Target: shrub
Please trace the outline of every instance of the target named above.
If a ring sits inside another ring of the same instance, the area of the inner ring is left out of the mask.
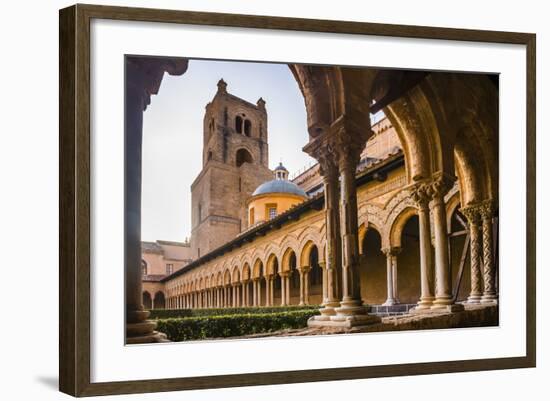
[[[295,305],[291,306],[256,307],[226,308],[189,309],[154,309],[150,311],[150,318],[153,319],[180,318],[189,317],[212,316],[216,316],[242,314],[250,314],[277,313],[287,311],[308,310],[310,311],[319,309],[319,305],[308,305],[302,306]]]
[[[307,320],[313,316],[319,314],[318,310],[309,309],[307,310],[299,310],[265,313],[246,313],[229,315],[207,316],[161,319],[157,320],[157,330],[166,334],[171,341],[179,341],[242,336],[260,333],[267,333],[280,330],[301,328],[307,326]]]

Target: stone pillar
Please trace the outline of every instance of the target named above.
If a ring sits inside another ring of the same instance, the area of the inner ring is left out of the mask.
[[[471,288],[467,303],[480,303],[482,295],[481,270],[481,266],[482,262],[481,257],[482,244],[481,231],[481,223],[480,208],[476,205],[472,205],[461,209],[462,212],[467,219],[469,224],[470,242],[470,246]]]
[[[402,249],[399,247],[395,247],[391,248],[393,249],[395,253],[392,258],[392,263],[393,293],[396,304],[400,304],[399,296],[398,291],[398,273],[397,269],[398,263],[398,256]]]
[[[304,306],[302,305],[307,305],[309,300],[309,287],[308,289],[309,283],[309,279],[308,275],[310,268],[309,266],[302,266],[298,271],[300,275],[300,298],[299,305]]]
[[[335,310],[340,315],[346,316],[353,315],[366,315],[366,310],[362,303],[360,291],[359,265],[358,226],[356,179],[355,175],[361,152],[366,142],[358,140],[343,128],[341,132],[342,137],[340,146],[339,161],[341,205],[342,255],[342,289],[343,293],[341,306]]]
[[[462,305],[454,304],[452,293],[452,279],[450,271],[447,226],[444,196],[452,186],[454,179],[443,175],[438,175],[434,180],[430,187],[430,191],[432,198],[431,210],[433,215],[435,246],[435,299],[431,309],[438,309],[463,310]]]
[[[252,306],[256,307],[257,305],[257,286],[258,280],[255,278],[252,283],[253,294],[252,301]]]
[[[382,251],[386,256],[387,272],[387,298],[383,305],[391,306],[399,303],[399,302],[395,293],[397,281],[395,276],[396,272],[396,261],[397,255],[402,248],[396,247],[390,247],[388,248],[383,248]]]
[[[286,300],[285,303],[286,305],[290,305],[290,277],[291,276],[287,275],[285,281],[285,296]]]
[[[126,232],[124,244],[125,262],[126,324],[126,343],[131,344],[156,342],[164,340],[164,336],[154,331],[157,323],[147,320],[149,312],[144,310],[142,303],[141,242],[141,197],[143,113],[150,101],[150,96],[157,93],[164,74],[179,75],[183,74],[187,68],[187,60],[181,59],[177,60],[147,57],[140,57],[132,56],[125,59],[125,150],[125,181],[124,212],[126,224]]]
[[[322,305],[324,306],[325,301],[327,298],[328,291],[327,290],[327,275],[326,266],[325,262],[318,262],[322,272]]]
[[[488,200],[481,203],[480,213],[482,220],[483,250],[483,259],[484,269],[483,273],[484,281],[484,291],[481,300],[482,303],[494,303],[498,302],[498,295],[496,289],[496,268],[494,260],[493,237],[493,218],[495,214],[495,208],[492,200]]]
[[[269,277],[269,306],[274,306],[274,277],[275,276],[271,275]]]
[[[303,274],[304,274],[303,278],[304,286],[304,303],[305,305],[309,305],[309,301],[310,281],[309,273],[311,269],[309,266],[305,268]]]
[[[325,325],[349,327],[371,323],[381,320],[377,317],[368,315],[366,309],[362,304],[360,292],[359,269],[358,222],[356,180],[356,170],[370,130],[368,102],[363,102],[360,108],[348,115],[341,115],[327,129],[306,145],[303,150],[318,160],[325,185],[325,201],[327,248],[325,258],[327,274],[327,298],[324,302],[325,307],[321,311],[322,316],[308,320],[308,326],[321,326]],[[365,88],[361,88],[362,95],[369,96],[364,91],[367,85],[365,80]],[[338,174],[340,179],[340,191],[338,191]],[[339,307],[333,302],[340,299]],[[371,73],[364,73],[363,78],[367,77]],[[341,288],[337,279],[341,278]]]
[[[247,290],[246,292],[247,286],[247,281],[243,281],[241,287],[241,306],[244,307],[248,306],[247,303]]]
[[[257,307],[262,306],[262,298],[261,285],[262,279],[263,278],[259,277],[257,283],[257,291],[256,296],[257,294],[257,300],[256,305]]]
[[[323,178],[325,197],[325,216],[327,241],[326,245],[325,266],[323,277],[323,287],[324,291],[323,306],[320,311],[322,318],[328,319],[336,313],[335,308],[339,307],[339,274],[341,270],[341,250],[340,231],[339,206],[337,166],[328,158],[323,160],[321,167],[321,173]]]
[[[287,295],[288,288],[287,283],[289,278],[288,276],[288,272],[281,272],[279,273],[281,285],[281,306],[285,306],[288,305],[287,300],[288,296]]]
[[[420,299],[416,308],[418,310],[431,308],[434,299],[430,285],[430,275],[432,263],[431,229],[430,224],[429,202],[430,198],[429,191],[429,187],[425,184],[418,184],[411,193],[411,197],[416,204],[418,212],[419,226],[420,265],[420,272],[421,290]]]

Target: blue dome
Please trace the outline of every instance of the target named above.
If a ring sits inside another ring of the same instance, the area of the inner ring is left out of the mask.
[[[302,197],[307,198],[307,194],[297,185],[292,182],[287,180],[275,179],[262,184],[253,192],[252,196],[271,193],[287,193],[297,195]]]

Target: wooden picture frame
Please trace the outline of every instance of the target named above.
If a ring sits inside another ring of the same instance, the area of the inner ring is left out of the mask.
[[[535,68],[536,38],[534,34],[382,24],[212,13],[85,5],[77,5],[61,10],[59,18],[60,34],[60,204],[60,288],[59,387],[62,392],[75,396],[86,396],[213,388],[367,378],[534,367],[536,362],[536,274],[535,270],[536,216],[535,160],[536,156],[535,124],[536,118]],[[92,383],[90,379],[91,345],[90,320],[90,62],[90,20],[99,19],[266,29],[399,37],[408,38],[485,42],[526,45],[527,97],[527,117],[525,122],[527,135],[527,155],[526,278],[526,356],[520,357],[451,361],[358,367],[353,367],[196,377]]]

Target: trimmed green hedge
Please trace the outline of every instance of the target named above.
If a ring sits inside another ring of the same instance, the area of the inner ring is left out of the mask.
[[[153,319],[180,318],[190,317],[213,316],[244,314],[251,314],[274,313],[289,311],[306,310],[310,311],[319,309],[319,305],[311,305],[301,306],[296,305],[292,306],[257,307],[229,308],[218,308],[196,309],[156,309],[150,310],[150,318]]]
[[[273,313],[266,313],[244,314],[192,317],[161,319],[157,320],[157,330],[166,334],[171,341],[179,341],[242,336],[260,333],[267,333],[280,330],[289,329],[294,329],[306,327],[308,319],[313,316],[319,314],[319,310],[296,310]]]

